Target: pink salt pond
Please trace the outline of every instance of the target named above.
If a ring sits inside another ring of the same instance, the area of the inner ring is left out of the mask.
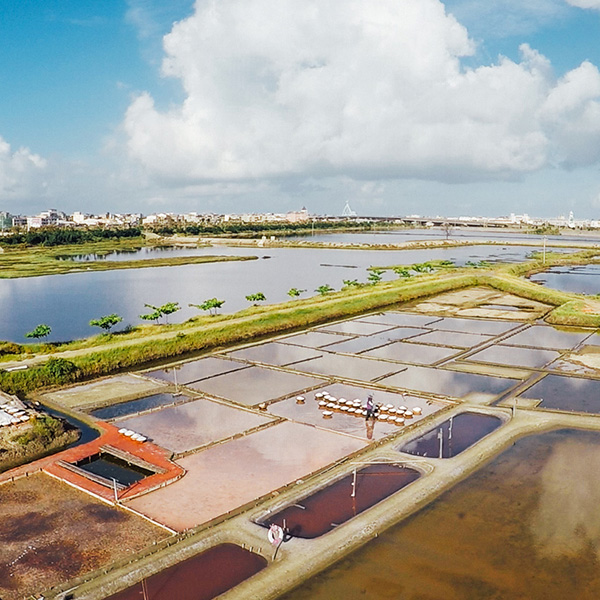
[[[170,485],[132,500],[128,505],[146,515],[176,530],[183,530],[211,520],[326,466],[364,447],[367,442],[347,436],[296,423],[285,422],[187,456],[177,461],[187,471],[184,477]]]

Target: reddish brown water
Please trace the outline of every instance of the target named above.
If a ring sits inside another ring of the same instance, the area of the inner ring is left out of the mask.
[[[156,574],[128,589],[109,597],[108,600],[210,600],[239,584],[264,568],[268,564],[265,558],[233,544],[221,544]]]
[[[419,471],[397,464],[376,464],[370,465],[348,475],[337,481],[260,522],[261,525],[269,526],[274,523],[282,527],[289,535],[304,538],[315,538],[333,529],[414,481],[420,476]]]
[[[471,412],[464,412],[453,417],[399,448],[400,451],[415,455],[439,458],[449,458],[458,454],[500,426],[502,422],[500,418],[490,415]]]
[[[490,463],[403,523],[383,533],[364,547],[286,596],[287,600],[599,600],[600,589],[600,434],[591,432],[563,430],[521,439]]]

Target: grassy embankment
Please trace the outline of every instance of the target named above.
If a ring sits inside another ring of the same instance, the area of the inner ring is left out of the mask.
[[[179,257],[171,256],[141,260],[110,261],[102,260],[102,257],[112,252],[134,252],[146,245],[143,238],[133,238],[56,247],[6,248],[0,255],[0,278],[13,278],[63,274],[68,273],[171,266],[238,260],[251,260],[257,258],[252,256],[226,256],[210,255]],[[93,260],[77,262],[73,258],[86,255],[95,255],[100,260]]]
[[[551,265],[547,255],[546,265],[534,260],[522,265],[511,265],[490,269],[473,268],[445,269],[432,273],[394,281],[356,287],[311,298],[270,306],[250,308],[232,315],[200,316],[181,324],[141,326],[122,334],[102,335],[54,348],[53,358],[43,363],[44,358],[27,370],[10,372],[0,371],[0,388],[11,393],[21,393],[40,388],[107,374],[121,370],[135,368],[149,362],[241,343],[263,336],[292,331],[457,289],[482,285],[555,306],[548,320],[556,324],[591,327],[600,326],[600,314],[590,299],[580,295],[563,293],[537,285],[520,277],[525,272],[536,271]],[[565,264],[565,256],[558,255],[560,264]]]

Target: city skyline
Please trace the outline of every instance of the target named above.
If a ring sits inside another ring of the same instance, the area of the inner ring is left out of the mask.
[[[6,4],[2,7],[0,77],[0,210],[32,215],[50,206],[92,212],[287,212],[306,204],[322,214],[338,214],[347,200],[359,214],[497,215],[515,212],[550,217],[572,211],[582,218],[597,218],[600,211],[600,52],[596,43],[600,21],[600,0],[538,0],[525,6],[513,0],[495,0],[483,4],[466,0],[380,0],[374,3],[322,1],[280,2],[275,10],[262,0],[208,2],[135,0],[98,3],[50,0]]]

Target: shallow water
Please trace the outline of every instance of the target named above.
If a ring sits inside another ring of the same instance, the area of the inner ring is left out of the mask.
[[[457,455],[502,425],[502,420],[496,416],[471,412],[465,412],[452,417],[413,440],[398,448],[400,451],[415,455],[439,458],[449,458]]]
[[[557,375],[548,375],[519,396],[523,398],[542,399],[540,406],[545,408],[599,414],[600,410],[600,380],[594,379],[586,379],[578,377],[569,377]]]
[[[280,600],[372,599],[383,600],[597,600],[600,596],[600,513],[597,509],[600,499],[600,435],[596,433],[563,430],[521,439],[492,462],[401,524],[383,533],[364,547]]]
[[[518,382],[513,379],[453,371],[448,369],[432,368],[416,366],[408,366],[406,369],[392,376],[383,378],[379,383],[388,386],[461,398],[471,393],[481,393],[495,395],[506,391]]]
[[[417,470],[398,464],[374,464],[357,470],[336,481],[259,522],[259,524],[269,527],[273,523],[279,525],[290,536],[310,539],[320,536],[337,527],[418,479],[420,475]]]
[[[110,406],[97,409],[91,412],[92,415],[100,419],[107,420],[144,411],[164,405],[184,400],[188,397],[176,396],[169,393],[161,393],[130,401],[117,404]]]
[[[77,464],[78,467],[87,472],[103,477],[109,481],[114,479],[119,483],[128,486],[150,475],[154,474],[153,472],[135,465],[131,465],[116,457],[106,453],[102,453],[85,459]]]
[[[117,594],[110,596],[107,600],[138,600],[143,598],[149,600],[211,600],[265,568],[267,564],[266,559],[259,555],[248,551],[234,544],[220,544],[196,556],[177,564],[146,579],[143,584],[139,583]]]
[[[600,293],[600,285],[598,277],[600,274],[600,265],[596,264],[577,266],[567,267],[555,267],[551,268],[546,271],[532,275],[530,279],[535,282],[548,287],[562,291],[576,293],[590,294],[594,295]]]

